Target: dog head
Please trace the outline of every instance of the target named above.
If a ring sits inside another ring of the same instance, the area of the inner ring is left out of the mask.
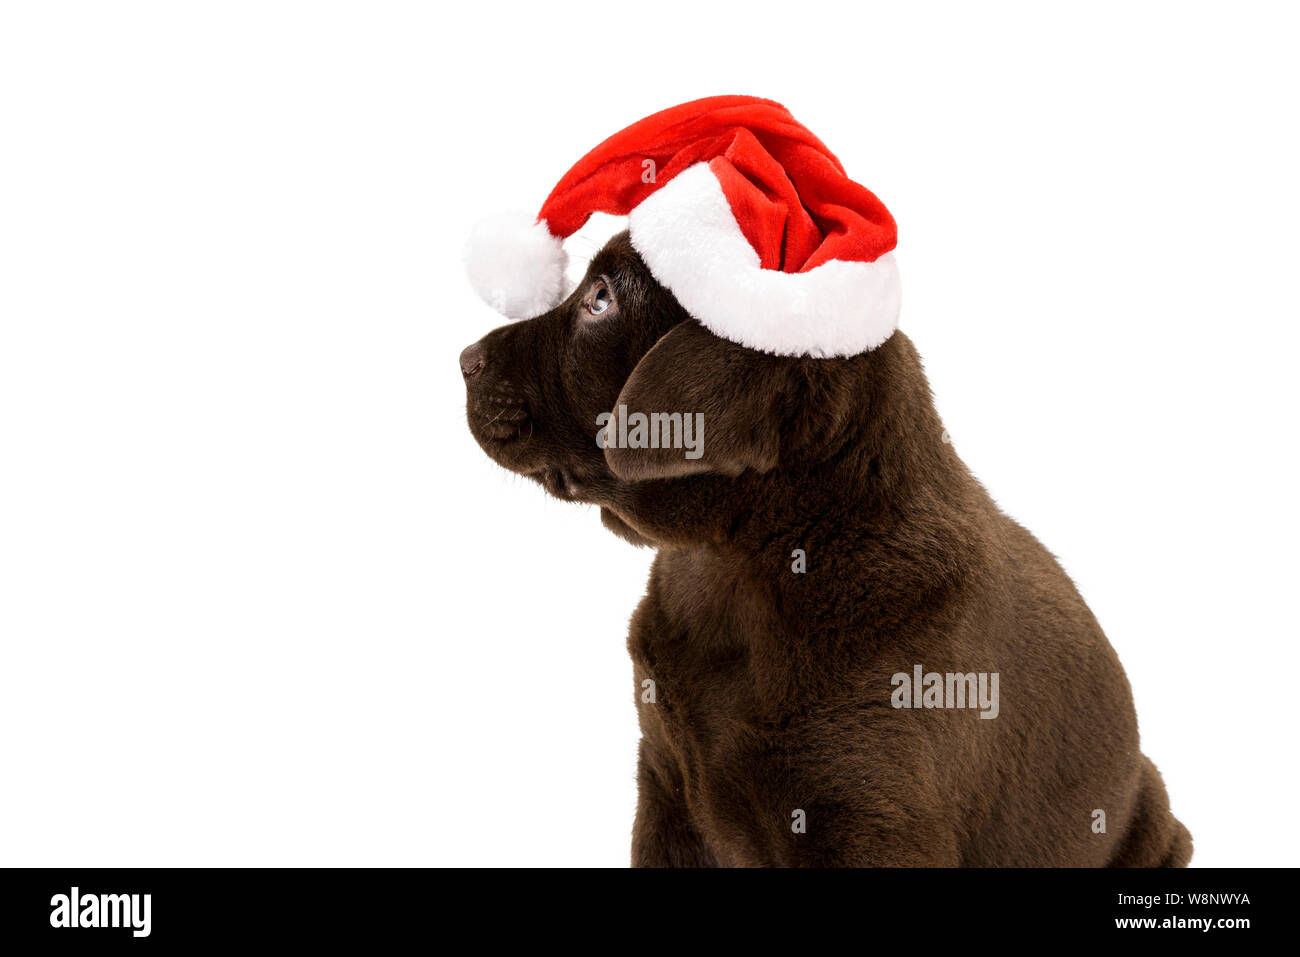
[[[846,359],[780,358],[721,339],[695,321],[652,275],[624,233],[611,240],[592,260],[584,279],[564,302],[542,316],[501,326],[461,352],[460,365],[466,383],[468,427],[482,448],[496,463],[539,482],[556,498],[599,504],[606,526],[637,544],[689,543],[736,532],[738,516],[780,507],[792,497],[813,495],[832,471],[841,484],[870,469],[899,395],[925,387],[909,343],[898,333],[874,351]]]

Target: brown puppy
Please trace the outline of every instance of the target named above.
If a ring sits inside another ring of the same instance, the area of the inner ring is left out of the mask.
[[[606,526],[629,541],[658,548],[645,598],[634,615],[629,640],[642,735],[632,861],[639,866],[833,865],[1182,866],[1191,857],[1191,837],[1171,813],[1160,774],[1140,751],[1130,689],[1115,653],[1064,572],[1034,537],[1000,512],[947,443],[913,344],[899,331],[874,351],[844,359],[790,359],[763,354],[718,338],[694,321],[650,274],[624,234],[608,243],[568,301],[538,318],[500,327],[461,353],[471,431],[488,455],[506,468],[533,477],[559,498],[598,503]],[[597,447],[598,417],[621,407],[632,413],[704,413],[702,455],[687,458],[682,448]]]

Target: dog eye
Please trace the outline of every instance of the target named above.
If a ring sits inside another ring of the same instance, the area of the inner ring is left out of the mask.
[[[614,306],[614,297],[607,284],[601,280],[593,283],[584,299],[583,305],[587,313],[593,317],[605,314]]]

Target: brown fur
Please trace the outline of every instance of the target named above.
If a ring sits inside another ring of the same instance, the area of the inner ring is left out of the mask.
[[[632,858],[640,866],[1078,865],[1181,866],[1191,857],[1191,837],[1170,812],[1161,775],[1141,751],[1127,677],[1101,629],[1061,568],[1032,535],[1001,513],[946,441],[915,348],[899,331],[871,353],[844,359],[790,359],[761,354],[711,335],[652,279],[624,234],[607,244],[570,300],[537,319],[498,328],[464,353],[470,430],[494,461],[539,480],[560,498],[597,503],[605,525],[625,539],[658,548],[646,595],[633,616],[629,641],[642,734]],[[974,710],[898,710],[891,706],[891,676],[920,664],[927,671],[1000,673],[1000,716],[987,721]],[[703,459],[688,463],[680,449],[598,449],[596,416],[621,404],[633,411],[701,411],[706,423]],[[617,301],[612,314],[593,319],[582,310],[590,283],[603,277]],[[794,549],[807,553],[807,573],[792,572]],[[1106,833],[1093,833],[1093,809],[1106,811]],[[806,832],[791,828],[796,809],[806,814]],[[646,679],[654,681],[655,701],[643,700]]]

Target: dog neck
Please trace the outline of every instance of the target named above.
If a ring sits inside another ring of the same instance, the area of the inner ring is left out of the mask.
[[[764,473],[749,471],[734,477],[709,474],[632,483],[610,488],[601,501],[607,526],[628,539],[657,548],[704,548],[718,551],[739,562],[766,561],[777,538],[785,536],[836,548],[840,539],[882,538],[902,532],[899,523],[920,517],[936,524],[926,536],[939,544],[945,530],[984,509],[988,500],[947,441],[915,349],[906,337],[898,332],[874,352],[844,360],[806,360],[783,420],[782,464]],[[809,410],[807,396],[819,396],[821,408]],[[819,363],[839,363],[838,369]]]

